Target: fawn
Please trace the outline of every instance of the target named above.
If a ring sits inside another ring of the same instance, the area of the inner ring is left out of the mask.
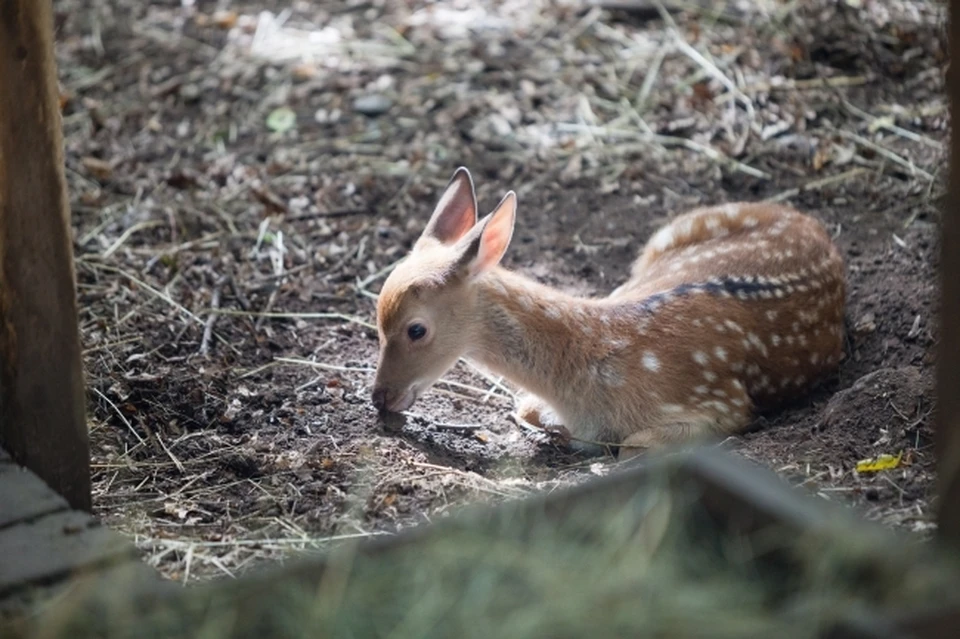
[[[842,355],[845,290],[844,265],[839,251],[819,221],[785,206],[763,203],[734,203],[696,209],[674,219],[651,237],[633,266],[629,279],[606,298],[584,298],[565,294],[498,265],[513,236],[517,196],[510,190],[491,214],[478,221],[474,184],[463,166],[456,171],[412,251],[389,275],[378,298],[377,315],[380,349],[372,400],[379,411],[403,412],[461,357],[466,357],[525,390],[518,404],[517,416],[534,426],[562,428],[585,449],[602,443],[618,447],[621,459],[661,445],[683,443],[695,437],[736,434],[748,426],[756,409],[769,408],[805,392],[837,367]]]

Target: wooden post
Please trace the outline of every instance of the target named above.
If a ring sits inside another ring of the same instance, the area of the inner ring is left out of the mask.
[[[77,320],[76,297],[54,49],[51,0],[0,0],[0,442],[17,462],[33,471],[77,509],[91,509],[88,435],[85,422],[85,400]]]
[[[956,128],[960,120],[960,86],[957,77],[960,51],[960,0],[951,0],[949,10],[949,43],[951,64],[947,79],[952,124],[948,198],[942,212],[940,280],[941,303],[939,348],[937,369],[937,422],[936,451],[938,459],[938,512],[939,534],[943,542],[960,549],[960,140]]]

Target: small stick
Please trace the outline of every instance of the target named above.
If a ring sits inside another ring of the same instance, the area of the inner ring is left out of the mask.
[[[363,291],[373,282],[389,274],[396,266],[400,262],[405,258],[401,257],[363,280],[358,282],[357,285],[358,290]]]
[[[111,400],[98,389],[93,388],[93,391],[103,399],[112,408],[142,446],[146,444],[145,440],[136,431],[128,419],[123,414],[114,402]]]
[[[250,304],[242,290],[241,290],[234,277],[231,275],[227,278],[234,295],[244,312],[249,312],[250,308]]]
[[[221,289],[221,284],[217,284],[213,290],[211,302],[211,310],[208,314],[204,328],[200,349],[200,354],[206,357],[209,353],[209,348],[214,324],[218,316],[215,312],[220,307]]]
[[[663,62],[670,48],[667,43],[663,43],[658,49],[641,85],[634,102],[635,107],[638,112],[642,112],[644,108],[658,76]]]
[[[305,312],[266,312],[250,311],[231,309],[211,309],[210,312],[222,315],[226,315],[246,317],[260,317],[294,319],[334,319],[356,324],[372,329],[376,329],[376,326],[360,318],[342,313],[330,312],[317,312],[313,313]]]
[[[783,201],[799,195],[800,193],[823,188],[823,187],[849,180],[859,175],[868,172],[864,168],[858,167],[842,173],[826,177],[811,181],[800,187],[786,190],[764,201],[774,203]]]
[[[159,434],[155,433],[154,432],[154,436],[163,450],[170,459],[181,474],[185,472],[184,467],[180,460],[176,458],[165,444]]]
[[[122,246],[132,235],[138,231],[158,226],[162,226],[164,222],[157,220],[148,220],[133,225],[124,231],[118,239],[108,248],[102,253],[101,257],[105,259],[108,258]]]
[[[939,142],[910,130],[905,129],[895,124],[888,123],[882,118],[876,117],[854,105],[846,99],[843,99],[844,106],[852,113],[863,119],[869,121],[870,125],[875,125],[902,137],[928,146],[939,151],[943,151],[943,145]]]
[[[854,133],[840,129],[836,132],[842,136],[872,150],[880,155],[905,168],[910,171],[912,175],[918,174],[929,181],[934,181],[934,176],[926,171],[918,167],[910,161],[890,150],[864,137]]]
[[[326,218],[338,218],[359,215],[369,215],[376,212],[371,209],[342,209],[338,210],[303,214],[286,218],[286,222],[295,222]]]

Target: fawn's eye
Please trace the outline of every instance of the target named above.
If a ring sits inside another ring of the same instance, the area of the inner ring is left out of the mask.
[[[416,341],[422,339],[426,335],[427,331],[423,325],[419,323],[414,323],[409,326],[407,330],[407,334],[411,341]]]

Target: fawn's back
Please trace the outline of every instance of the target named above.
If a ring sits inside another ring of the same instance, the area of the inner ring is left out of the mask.
[[[640,321],[649,335],[638,346],[644,354],[633,353],[635,375],[650,375],[653,367],[669,376],[660,387],[665,403],[708,410],[735,429],[743,425],[751,407],[773,406],[802,394],[836,367],[842,357],[845,290],[844,264],[839,252],[819,222],[788,207],[768,204],[737,203],[699,209],[678,217],[651,237],[633,267],[630,279],[607,299],[618,308],[648,310]],[[655,358],[659,367],[644,366]]]

